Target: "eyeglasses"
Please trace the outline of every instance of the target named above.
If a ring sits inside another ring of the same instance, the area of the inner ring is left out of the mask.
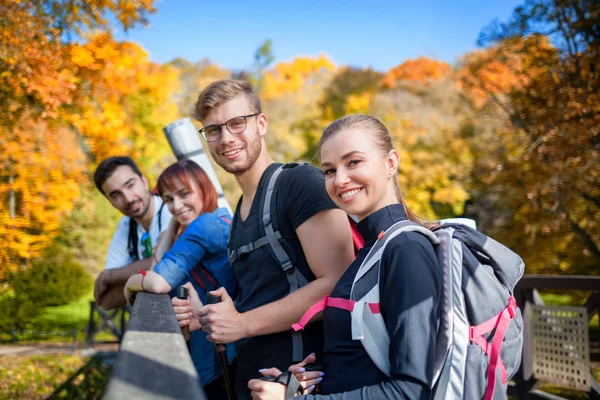
[[[222,128],[224,125],[231,134],[239,134],[245,131],[247,126],[247,118],[260,115],[260,113],[253,113],[255,114],[246,115],[232,118],[223,124],[217,125],[211,125],[201,129],[199,131],[205,141],[209,142],[213,142],[218,140],[221,138]]]
[[[147,258],[152,257],[153,253],[152,245],[150,236],[148,232],[144,232],[144,233],[141,238],[141,243],[144,249],[142,254],[143,258]]]

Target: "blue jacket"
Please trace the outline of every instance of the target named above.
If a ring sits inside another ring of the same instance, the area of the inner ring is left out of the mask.
[[[227,242],[229,234],[231,217],[226,209],[219,208],[213,212],[201,214],[197,219],[193,221],[173,245],[171,249],[164,254],[160,262],[154,267],[154,271],[163,277],[173,289],[189,281],[191,282],[198,293],[202,302],[206,305],[206,292],[194,278],[191,272],[200,262],[217,282],[217,287],[225,287],[230,296],[235,300],[238,289],[238,284],[227,256]],[[190,343],[191,356],[203,386],[208,384],[217,376],[215,372],[220,370],[220,365],[215,365],[215,351],[214,344],[205,339],[207,334],[201,331],[191,332]],[[227,351],[230,361],[235,357],[235,347],[229,343]]]

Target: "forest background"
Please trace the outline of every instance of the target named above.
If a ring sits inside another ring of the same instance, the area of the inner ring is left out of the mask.
[[[600,5],[594,0],[525,0],[506,21],[495,21],[481,31],[478,50],[465,54],[454,64],[426,57],[401,61],[387,72],[359,66],[339,65],[325,53],[277,62],[272,41],[258,42],[252,69],[229,71],[206,58],[196,63],[180,57],[163,64],[151,62],[146,52],[136,43],[116,40],[112,32],[115,24],[126,30],[145,23],[155,10],[154,0],[48,0],[38,1],[0,0],[0,327],[32,328],[40,308],[65,305],[89,293],[93,279],[103,267],[109,242],[120,216],[95,188],[90,177],[100,160],[112,155],[131,155],[152,182],[174,159],[161,128],[179,118],[186,117],[199,91],[212,81],[230,77],[250,80],[258,91],[271,124],[267,144],[276,161],[312,161],[321,131],[333,120],[349,113],[369,113],[381,119],[391,132],[401,156],[400,184],[410,207],[425,219],[464,217],[476,219],[479,229],[517,251],[526,261],[526,273],[598,275],[600,267]],[[240,192],[232,177],[215,167],[229,203],[236,205]]]

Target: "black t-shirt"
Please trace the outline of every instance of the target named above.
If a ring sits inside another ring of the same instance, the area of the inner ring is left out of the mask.
[[[326,308],[323,315],[325,338],[323,365],[325,374],[321,386],[323,398],[351,400],[366,399],[429,399],[433,374],[436,334],[439,323],[439,303],[442,287],[442,277],[433,247],[424,235],[414,232],[405,232],[390,240],[381,258],[380,297],[381,312],[387,327],[390,338],[390,378],[386,377],[373,362],[359,340],[352,340],[350,311],[330,307]],[[407,219],[401,205],[392,205],[376,211],[358,224],[357,228],[365,240],[365,247],[359,251],[356,259],[341,278],[332,292],[331,297],[349,299],[354,278],[362,262],[375,242],[379,233],[386,230],[394,223]],[[300,398],[313,399],[312,394]]]
[[[295,231],[302,224],[320,211],[336,207],[325,191],[324,177],[321,171],[314,167],[306,165],[300,165],[293,168],[285,168],[277,179],[274,197],[275,210],[270,210],[277,213],[277,225],[273,228],[280,231],[286,242],[281,242],[293,263],[309,282],[316,279],[310,269]],[[281,299],[288,295],[290,290],[287,278],[270,246],[266,245],[232,264],[239,283],[239,292],[235,303],[238,311],[244,312]],[[241,385],[246,386],[249,379],[260,377],[258,370],[262,368],[276,367],[285,372],[292,362],[291,326],[289,331],[243,339],[235,343],[238,355],[237,390]],[[262,220],[261,198],[263,197],[271,176],[280,164],[272,164],[263,173],[249,213],[245,221],[241,220],[239,213],[239,202],[232,224],[229,248],[235,249],[257,240],[265,235]],[[304,357],[314,352],[318,356],[322,354],[323,342],[322,322],[308,324],[303,333],[303,347]]]

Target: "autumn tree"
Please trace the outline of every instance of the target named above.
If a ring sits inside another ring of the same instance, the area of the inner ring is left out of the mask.
[[[414,60],[408,60],[387,72],[383,78],[382,83],[384,87],[389,88],[395,87],[399,81],[410,82],[424,84],[431,81],[438,81],[449,76],[452,69],[448,63],[430,59],[426,57],[420,57]]]
[[[346,114],[348,98],[352,96],[360,97],[364,98],[372,95],[380,89],[383,75],[379,72],[369,68],[343,67],[337,73],[333,80],[325,90],[320,104],[325,118],[331,121],[341,117]]]
[[[581,273],[597,273],[600,259],[600,125],[600,79],[597,67],[600,63],[600,6],[594,1],[561,1],[530,0],[516,9],[508,23],[495,23],[482,33],[479,43],[490,46],[479,57],[468,59],[465,66],[471,73],[471,79],[465,80],[467,86],[477,89],[481,108],[505,113],[507,124],[496,131],[498,138],[481,144],[481,151],[489,160],[481,160],[488,189],[481,192],[504,192],[504,196],[491,204],[511,217],[496,227],[502,238],[524,255],[530,271]],[[488,78],[501,69],[506,69],[505,81],[499,85]]]
[[[125,30],[144,20],[153,10],[151,1],[106,1],[101,3],[86,1],[48,1],[26,2],[11,0],[0,0],[0,7],[0,128],[0,189],[2,205],[0,209],[0,239],[4,244],[0,252],[0,278],[27,260],[41,255],[44,248],[57,234],[61,218],[68,214],[86,182],[85,146],[80,146],[83,136],[73,131],[70,117],[81,112],[81,107],[86,105],[80,90],[87,85],[78,74],[72,51],[81,45],[71,38],[82,38],[87,30],[106,31],[110,29],[108,21],[111,14]]]

